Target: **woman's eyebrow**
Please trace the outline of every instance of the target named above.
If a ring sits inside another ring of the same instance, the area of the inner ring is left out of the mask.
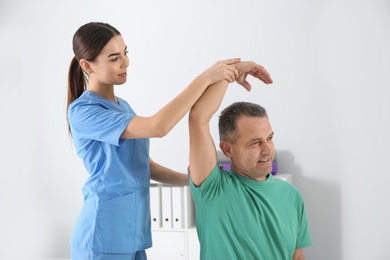
[[[108,54],[107,58],[111,58],[109,57],[120,55],[120,53],[113,53],[109,55]],[[125,53],[127,49],[127,45],[124,50]]]
[[[107,58],[111,58],[109,57],[120,55],[120,53],[113,53],[109,55],[108,54]]]

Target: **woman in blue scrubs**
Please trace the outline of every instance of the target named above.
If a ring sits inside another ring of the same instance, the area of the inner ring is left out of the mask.
[[[224,79],[233,83],[240,73],[235,66],[241,59],[231,59],[217,62],[198,76],[176,97],[154,115],[147,117],[138,116],[126,101],[114,94],[114,86],[125,84],[129,63],[127,47],[119,31],[109,24],[97,22],[92,22],[79,27],[73,38],[74,57],[71,62],[68,78],[68,104],[67,113],[70,132],[78,155],[83,161],[89,177],[82,189],[84,197],[84,204],[79,216],[71,239],[72,259],[82,260],[87,259],[146,259],[145,249],[152,247],[149,193],[150,179],[165,183],[181,185],[188,185],[188,176],[159,165],[149,157],[149,138],[164,137],[179,122],[208,87]]]

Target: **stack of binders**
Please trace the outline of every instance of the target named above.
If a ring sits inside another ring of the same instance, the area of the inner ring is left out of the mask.
[[[184,228],[184,187],[180,186],[173,186],[156,184],[150,187],[150,198],[151,212],[152,228],[165,228],[169,229],[174,228]]]

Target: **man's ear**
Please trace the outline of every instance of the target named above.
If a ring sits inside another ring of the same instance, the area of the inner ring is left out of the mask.
[[[220,141],[219,146],[224,155],[228,158],[231,159],[231,150],[232,148],[229,142],[221,140],[223,141]]]
[[[86,74],[91,74],[93,72],[91,63],[88,61],[84,59],[81,59],[79,62],[80,65],[84,72],[88,73]]]

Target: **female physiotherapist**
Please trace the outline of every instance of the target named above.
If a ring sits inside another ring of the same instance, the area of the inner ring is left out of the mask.
[[[146,259],[145,249],[152,247],[149,193],[150,179],[165,183],[184,185],[188,185],[188,176],[164,167],[149,158],[149,138],[165,136],[184,116],[207,88],[214,83],[223,80],[234,82],[239,73],[234,64],[240,62],[239,58],[217,62],[198,76],[176,97],[154,115],[149,117],[143,117],[136,114],[127,102],[114,94],[114,85],[125,84],[129,63],[127,47],[119,31],[109,24],[97,22],[91,22],[80,27],[73,36],[74,57],[71,62],[68,78],[68,104],[67,113],[70,132],[78,155],[83,161],[89,177],[83,187],[84,204],[79,216],[71,239],[72,259],[82,260],[87,259]]]

